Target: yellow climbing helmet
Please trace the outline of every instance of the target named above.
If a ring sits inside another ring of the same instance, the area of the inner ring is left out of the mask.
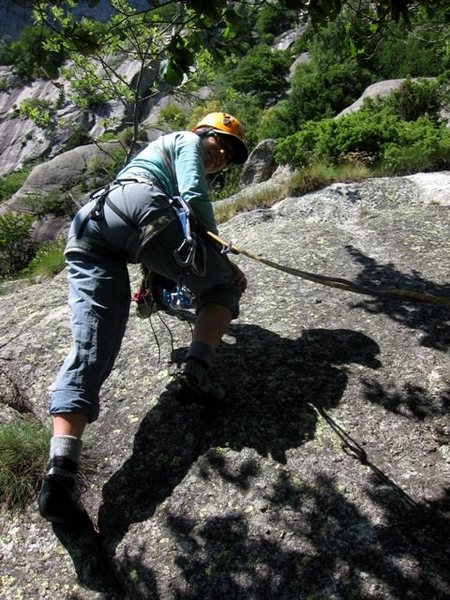
[[[208,114],[199,121],[192,130],[194,132],[204,128],[211,130],[221,135],[223,134],[227,136],[232,144],[233,150],[233,157],[232,162],[238,164],[242,164],[247,160],[249,152],[247,147],[244,141],[245,137],[245,132],[240,122],[230,114],[222,112],[214,112]]]

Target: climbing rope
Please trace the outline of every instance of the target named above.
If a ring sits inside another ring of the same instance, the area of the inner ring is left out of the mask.
[[[207,231],[206,234],[222,246],[222,252],[245,256],[273,268],[292,275],[317,283],[327,286],[365,295],[401,298],[434,304],[444,306],[450,309],[450,297],[437,296],[411,290],[393,288],[389,289],[372,288],[360,285],[346,279],[316,274],[279,264],[236,246],[232,243],[224,240],[214,233]]]

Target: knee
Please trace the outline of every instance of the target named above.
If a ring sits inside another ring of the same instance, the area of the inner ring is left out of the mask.
[[[218,304],[226,307],[230,312],[232,316],[232,319],[236,319],[239,315],[240,305],[240,300],[242,293],[239,287],[233,284],[225,287],[218,287],[202,293],[195,299],[197,314],[205,306],[208,304]]]

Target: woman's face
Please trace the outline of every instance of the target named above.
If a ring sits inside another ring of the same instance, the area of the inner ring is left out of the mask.
[[[218,172],[226,168],[231,162],[231,147],[223,136],[215,135],[208,135],[202,138],[204,154],[204,165],[206,173],[209,174]]]

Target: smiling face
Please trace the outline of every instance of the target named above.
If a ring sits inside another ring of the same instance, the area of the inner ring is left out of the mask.
[[[231,162],[231,147],[224,138],[223,136],[215,135],[211,134],[204,137],[202,139],[204,154],[204,165],[206,173],[209,174],[218,172],[226,168]]]

